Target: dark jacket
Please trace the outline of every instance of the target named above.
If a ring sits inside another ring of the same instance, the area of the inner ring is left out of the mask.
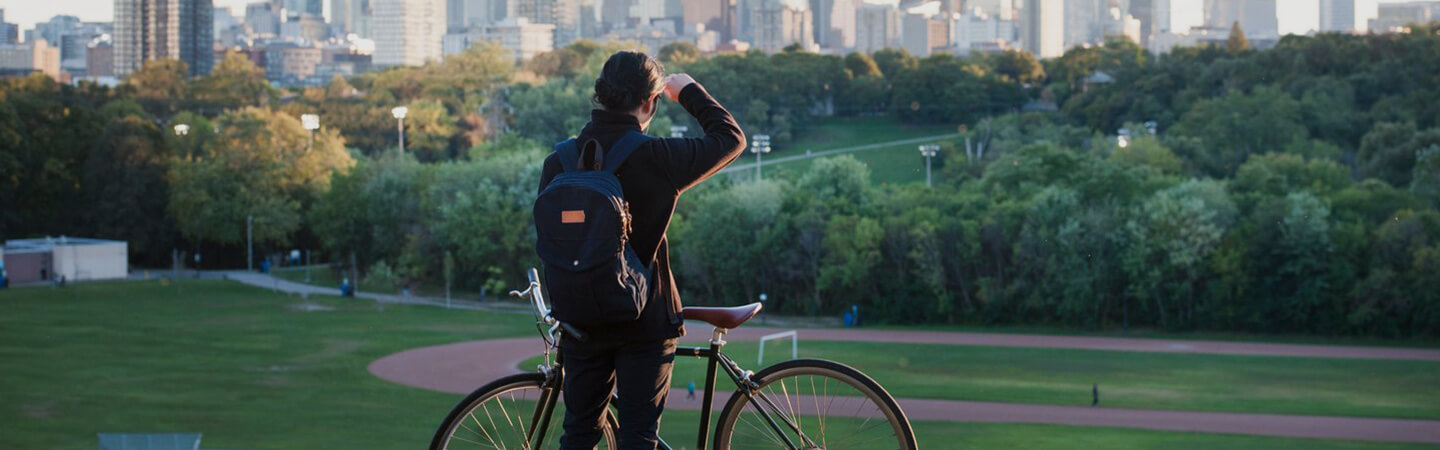
[[[670,268],[666,232],[680,194],[718,172],[741,155],[745,147],[745,138],[736,120],[698,84],[691,84],[680,91],[679,102],[700,124],[705,134],[702,138],[655,138],[632,153],[616,172],[633,216],[631,244],[638,255],[655,268],[657,293],[647,304],[639,319],[632,324],[584,330],[595,340],[665,339],[684,335],[683,322],[678,314],[683,305]],[[637,119],[629,114],[596,109],[591,112],[591,120],[579,133],[577,144],[596,139],[606,149],[628,131],[641,130]],[[545,159],[540,181],[540,191],[563,170],[554,153]]]

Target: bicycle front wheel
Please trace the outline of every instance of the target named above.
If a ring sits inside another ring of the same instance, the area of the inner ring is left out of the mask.
[[[558,449],[565,411],[560,395],[553,395],[555,405],[547,418],[542,408],[547,392],[543,387],[544,375],[537,373],[514,375],[499,379],[476,390],[454,407],[436,432],[430,446],[430,450],[493,449]],[[613,427],[603,426],[599,449],[617,449]],[[543,441],[535,443],[532,438],[538,430],[544,430]],[[606,425],[615,423],[607,414]]]
[[[733,394],[721,413],[714,443],[715,449],[768,449],[785,448],[814,449],[859,449],[912,450],[918,447],[908,420],[896,402],[879,384],[854,368],[835,362],[820,360],[792,360],[768,367],[753,377],[760,389],[751,398],[739,392]]]

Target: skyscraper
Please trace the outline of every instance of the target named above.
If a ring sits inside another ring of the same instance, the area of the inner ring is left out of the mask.
[[[1024,48],[1039,58],[1048,58],[1061,56],[1064,51],[1065,0],[1025,0],[1021,16],[1021,38]]]
[[[342,37],[347,34],[355,34],[361,38],[372,38],[372,19],[373,15],[372,0],[331,0],[331,23],[338,30]]]
[[[178,59],[186,63],[192,76],[208,74],[213,65],[213,9],[212,0],[115,0],[114,49],[114,71],[117,76],[125,76],[138,71],[145,61],[157,59]]]
[[[882,49],[898,46],[900,19],[900,12],[896,3],[892,2],[872,2],[867,0],[859,6],[856,12],[856,31],[855,50],[863,52],[872,52]]]
[[[318,18],[323,17],[323,4],[322,0],[284,0],[283,6],[286,13],[286,20],[294,20],[305,16]]]
[[[19,29],[18,24],[8,23],[4,21],[4,9],[0,7],[0,44],[15,44],[18,40]]]
[[[442,41],[446,31],[446,0],[372,0],[375,14],[373,20],[376,49],[372,64],[379,66],[395,66],[399,65],[416,66],[441,59],[442,53]]]
[[[804,49],[812,48],[814,35],[812,28],[813,21],[807,4],[800,0],[760,0],[752,4],[756,7],[752,12],[751,21],[754,45],[759,49],[772,52],[780,50],[793,44],[798,44]]]
[[[1368,31],[1368,22],[1378,16],[1378,3],[1374,0],[1320,0],[1320,30],[1350,33],[1363,33]]]
[[[810,0],[810,5],[814,20],[815,41],[821,48],[838,49],[844,49],[854,47],[855,43],[855,33],[856,11],[858,4],[857,0]]]

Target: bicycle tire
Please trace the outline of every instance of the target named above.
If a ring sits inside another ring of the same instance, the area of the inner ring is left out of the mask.
[[[435,450],[503,448],[518,449],[531,448],[525,437],[528,433],[530,418],[536,414],[545,378],[541,373],[526,373],[504,377],[487,384],[472,392],[452,409],[436,431],[429,448]],[[544,441],[537,448],[558,448],[564,414],[563,399],[557,396],[557,404],[551,414]],[[613,425],[614,419],[607,410],[605,423],[612,424],[602,427],[602,437],[599,448],[612,449],[617,448]],[[495,411],[501,411],[502,416],[511,420],[497,421]],[[483,419],[474,413],[478,410],[486,411]],[[465,434],[476,439],[468,439],[457,434]],[[497,408],[487,408],[488,404],[494,404]]]
[[[892,396],[870,377],[847,365],[825,360],[802,359],[783,362],[768,367],[753,376],[761,392],[796,423],[813,445],[806,445],[800,435],[776,418],[779,428],[790,430],[789,435],[800,447],[815,447],[831,449],[866,448],[917,450],[916,439],[907,417]],[[739,391],[731,396],[720,415],[713,444],[715,449],[784,448],[783,441],[752,406],[751,399]],[[849,411],[852,404],[858,407],[849,415],[837,414],[840,436],[831,437],[826,434],[826,420],[837,398],[843,399],[844,405],[836,413]],[[834,381],[825,384],[822,393],[826,399],[822,408],[820,395],[801,396],[800,391],[807,387],[813,391],[819,390],[815,384],[817,378]],[[856,436],[875,428],[865,426],[876,417],[881,418],[890,426],[862,436]],[[859,396],[840,395],[829,397],[831,386],[838,388],[849,387]],[[816,417],[808,420],[805,408],[813,405]],[[855,426],[843,426],[863,418],[863,422]],[[895,442],[893,447],[888,444],[892,436]],[[872,407],[874,411],[863,410],[866,405]],[[812,378],[807,382],[801,383],[806,376]]]

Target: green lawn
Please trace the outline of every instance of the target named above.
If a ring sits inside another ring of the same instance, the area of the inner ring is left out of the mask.
[[[885,386],[894,396],[903,397],[1089,406],[1092,383],[1098,383],[1104,406],[1156,409],[1262,413],[1440,419],[1440,363],[1430,362],[1181,354],[1057,349],[951,346],[941,345],[803,341],[803,331],[799,357],[837,360],[860,369]],[[675,367],[673,386],[681,390],[691,381],[703,386],[704,360],[680,357]],[[726,353],[747,369],[758,371],[756,342],[735,342],[726,347]],[[767,343],[766,365],[790,357],[789,342]],[[538,358],[520,366],[535,367]],[[729,383],[721,373],[719,383]]]
[[[405,387],[374,378],[364,367],[379,357],[408,348],[492,337],[532,334],[526,316],[377,304],[367,301],[312,296],[307,300],[223,281],[189,281],[169,285],[156,281],[73,285],[64,289],[20,288],[0,291],[0,360],[3,364],[0,448],[94,448],[96,432],[203,432],[206,448],[418,448],[426,443],[438,421],[460,396]],[[922,444],[951,443],[1000,448],[1285,448],[1396,448],[1400,446],[1120,429],[994,424],[916,423]],[[968,389],[1014,365],[1016,384],[993,389],[1015,395],[1028,388],[1020,382],[1043,375],[1045,362],[1021,349],[976,349],[993,353],[987,356],[954,348],[935,366],[911,362],[901,366],[895,347],[845,350],[872,354],[851,354],[802,341],[804,355],[818,354],[855,363],[889,385],[934,390],[923,378],[946,374],[957,389]],[[669,412],[663,434],[679,445],[692,445],[696,412]],[[1366,370],[1366,385],[1397,385],[1406,382],[1389,374],[1397,369],[1365,364],[1355,371]],[[1065,402],[1046,393],[1073,390],[1064,371],[1036,387],[1047,402]],[[1083,354],[1049,365],[1076,366],[1068,373],[1091,374],[1107,370]],[[740,361],[753,364],[753,344],[738,343],[732,347]],[[1436,403],[1423,385],[1420,379],[1413,402]],[[1142,378],[1158,374],[1162,363],[1140,364]],[[1213,370],[1249,373],[1259,369],[1221,364]],[[682,362],[677,381],[691,375],[697,364]],[[972,377],[954,377],[954,367],[965,367]]]
[[[870,170],[870,181],[875,184],[925,182],[925,164],[924,159],[917,150],[917,144],[898,145],[846,153],[868,166]],[[776,163],[766,163],[762,169],[767,176],[775,176],[791,179],[798,179],[801,174],[809,171],[811,166],[817,159],[837,157],[841,155],[828,156]],[[932,176],[937,183],[943,179],[942,170],[938,165],[932,168]],[[752,157],[748,162],[754,162]]]
[[[923,125],[907,124],[892,117],[831,118],[803,131],[789,144],[782,146],[775,146],[767,156],[786,156],[794,154],[802,154],[808,149],[816,151],[936,135],[956,133],[956,127],[952,125]]]

